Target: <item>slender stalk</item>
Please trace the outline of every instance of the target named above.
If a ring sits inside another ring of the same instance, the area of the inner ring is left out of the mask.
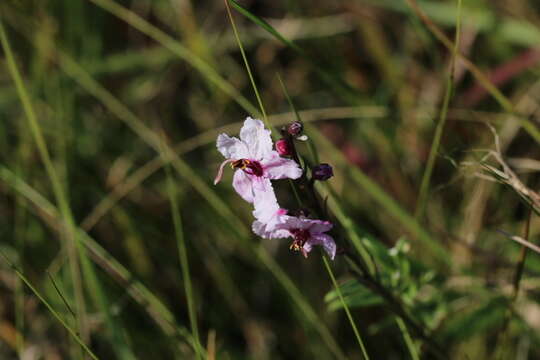
[[[459,45],[461,25],[461,10],[462,0],[457,0],[457,12],[456,27],[454,45],[451,55],[450,66],[446,84],[446,88],[442,108],[440,114],[439,120],[437,124],[426,167],[422,180],[419,195],[417,206],[415,213],[415,218],[420,221],[422,218],[426,206],[430,183],[431,178],[445,125],[450,101],[452,96],[455,73],[455,62],[457,54],[459,50]]]
[[[66,307],[66,308],[75,320],[76,319],[76,315],[69,303],[57,285],[55,280],[51,273],[47,270],[46,272],[56,292],[59,296]]]
[[[413,340],[410,335],[409,331],[405,323],[402,318],[396,316],[395,319],[401,332],[410,355],[412,360],[419,360],[419,355],[415,344]]]
[[[73,222],[68,201],[61,182],[52,162],[48,149],[28,93],[16,64],[14,56],[1,19],[0,20],[0,41],[6,57],[9,72],[13,80],[30,128],[30,129],[46,171],[51,183],[55,197],[63,217],[68,225],[65,230],[66,244],[69,260],[71,280],[73,282],[77,308],[77,318],[79,331],[84,339],[88,338],[86,323],[85,304],[77,250],[81,250],[73,233]]]
[[[185,61],[202,74],[205,79],[216,86],[229,96],[243,108],[248,112],[254,114],[258,112],[256,107],[252,104],[232,85],[228,82],[218,73],[203,59],[182,45],[181,43],[154,26],[134,12],[120,5],[112,0],[88,0],[91,2],[124,21],[135,29],[148,36]]]
[[[460,52],[456,52],[456,56],[486,90],[499,104],[505,111],[518,117],[521,125],[537,143],[540,143],[540,131],[536,125],[528,119],[516,113],[515,107],[512,103],[488,78],[478,67]],[[429,30],[447,49],[452,50],[453,46],[452,42],[444,33],[422,10],[419,6],[416,0],[405,0],[406,2],[426,26]]]
[[[200,340],[195,307],[195,303],[187,253],[183,228],[181,216],[177,196],[177,189],[169,166],[165,166],[167,184],[175,233],[177,242],[178,253],[181,266],[185,293],[187,301],[189,319],[190,321],[191,329],[196,345],[195,349],[199,359],[204,359]]]
[[[268,120],[266,112],[260,95],[253,76],[251,70],[250,66],[248,61],[242,44],[235,24],[234,18],[230,9],[229,0],[224,0],[226,9],[228,14],[235,37],[243,59],[245,67],[257,99],[258,104],[260,108],[265,123],[267,128],[272,129],[272,128]]]
[[[24,272],[25,246],[24,240],[27,232],[27,212],[24,197],[16,192],[14,192],[15,199],[14,220],[13,228],[14,228],[15,247],[17,252],[17,266]],[[15,289],[14,307],[16,331],[16,345],[19,358],[23,357],[25,342],[24,336],[25,320],[24,306],[25,302],[24,284],[20,278],[16,278]],[[20,158],[15,171],[19,177],[22,171],[20,163],[23,163],[23,152],[25,147],[22,140],[19,149]],[[20,126],[20,132],[22,138],[23,136],[23,126]]]
[[[51,304],[47,301],[45,299],[40,293],[30,282],[26,277],[9,259],[4,253],[3,251],[0,251],[0,255],[6,262],[16,274],[34,294],[47,308],[51,313],[60,323],[68,332],[73,338],[82,348],[86,354],[90,356],[94,360],[99,360],[98,358],[90,349],[79,336],[76,331],[69,326],[62,318],[59,313],[55,311]]]
[[[126,291],[148,314],[163,331],[167,336],[174,336],[176,340],[183,338],[192,346],[195,347],[193,338],[187,329],[177,324],[173,313],[147,288],[139,281],[120,263],[103,248],[81,228],[75,228],[82,243],[87,249],[89,254],[96,264],[100,266],[107,274],[121,286],[126,289]],[[5,184],[16,191],[25,198],[26,203],[33,205],[32,209],[55,231],[60,231],[65,225],[57,208],[33,188],[28,185],[24,180],[18,177],[8,169],[0,164],[0,179]]]
[[[522,246],[519,259],[516,268],[513,284],[513,289],[512,302],[515,302],[518,296],[520,288],[520,285],[522,277],[526,259],[527,253],[527,246]],[[524,231],[524,238],[527,242],[529,239],[530,229],[532,213],[532,209],[529,209]]]
[[[340,289],[339,285],[336,280],[332,270],[330,266],[326,255],[323,255],[323,261],[326,268],[338,295],[343,306],[350,323],[353,329],[353,331],[358,342],[364,359],[368,360],[370,359],[367,353],[364,343],[353,318],[351,314],[348,306],[344,299]]]

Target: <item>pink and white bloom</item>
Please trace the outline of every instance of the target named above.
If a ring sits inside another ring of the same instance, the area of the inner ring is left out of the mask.
[[[224,166],[228,163],[236,170],[233,177],[233,187],[244,200],[253,203],[256,193],[274,192],[270,180],[287,178],[296,179],[302,175],[302,171],[295,161],[283,158],[272,148],[272,141],[270,135],[270,130],[266,129],[262,121],[248,117],[240,131],[240,138],[231,137],[226,134],[220,134],[217,139],[217,149],[226,159],[221,165],[214,182],[215,185],[221,180]]]
[[[305,258],[312,249],[314,245],[321,245],[333,261],[336,253],[336,245],[334,239],[325,233],[330,230],[333,226],[332,222],[326,221],[309,219],[304,217],[288,217],[285,221],[284,225],[280,225],[287,229],[293,238],[293,242],[290,246],[291,249],[297,251],[301,251]]]
[[[254,209],[253,214],[256,219],[252,225],[253,232],[259,236],[266,239],[281,238],[285,238],[290,236],[289,231],[284,226],[285,221],[290,216],[287,216],[287,210],[280,207],[273,191],[267,191],[269,192],[257,193],[254,199]]]
[[[290,249],[301,252],[306,257],[315,245],[321,245],[333,261],[336,253],[336,245],[334,239],[325,233],[333,227],[333,224],[328,221],[309,219],[305,217],[297,217],[286,215],[287,211],[278,207],[277,202],[273,203],[268,197],[260,202],[256,201],[256,208],[254,214],[257,219],[252,225],[252,229],[255,234],[267,239],[292,237],[293,239]]]

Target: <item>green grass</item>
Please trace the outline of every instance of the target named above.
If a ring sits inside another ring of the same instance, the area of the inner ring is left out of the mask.
[[[502,358],[531,359],[540,357],[540,329],[537,323],[540,256],[511,240],[514,235],[538,245],[539,221],[528,200],[538,197],[538,88],[539,5],[533,0],[515,0],[511,6],[483,1],[360,1],[354,2],[292,1],[270,4],[231,0],[217,2],[108,0],[27,2],[10,0],[0,3],[0,228],[1,358],[49,357],[76,359],[402,359],[483,359]],[[312,215],[332,221],[338,252],[333,262],[316,248],[307,259],[289,249],[290,239],[263,240],[252,233],[253,210],[231,187],[232,171],[227,168],[221,184],[211,185],[222,158],[214,146],[220,132],[236,136],[246,116],[260,117],[279,139],[281,126],[301,119],[310,141],[295,143],[303,165],[331,163],[335,176],[326,182],[274,181],[279,204],[292,212],[306,206]],[[496,158],[484,156],[495,147],[494,132],[501,146],[501,157],[516,175],[508,176]]]

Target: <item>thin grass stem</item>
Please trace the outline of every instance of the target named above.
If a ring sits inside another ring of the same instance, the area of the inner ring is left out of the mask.
[[[412,338],[411,337],[409,330],[406,325],[402,318],[396,315],[395,319],[401,332],[410,355],[412,360],[420,360],[417,348]]]
[[[420,222],[425,211],[429,190],[431,178],[444,129],[447,117],[450,100],[452,96],[455,72],[455,63],[457,54],[459,51],[461,24],[461,8],[462,2],[461,0],[457,0],[457,14],[455,35],[454,46],[451,52],[451,57],[444,98],[439,120],[437,124],[427,163],[425,171],[423,175],[420,188],[418,201],[415,213],[415,218]]]
[[[259,92],[252,73],[251,69],[236,27],[235,21],[229,5],[229,0],[224,0],[225,5],[231,24],[232,29],[240,51],[244,62],[245,67],[247,72],[254,92],[262,114],[265,123],[267,127],[272,130],[270,123],[268,122],[268,118]]]
[[[167,186],[175,234],[176,240],[177,242],[178,254],[181,267],[185,293],[187,301],[189,319],[193,336],[196,344],[196,352],[199,359],[204,359],[198,328],[194,297],[187,252],[181,216],[177,196],[177,189],[169,166],[165,166]]]
[[[80,248],[73,233],[73,223],[68,201],[60,180],[52,162],[44,137],[35,112],[31,102],[29,94],[25,86],[15,60],[12,50],[1,19],[0,20],[0,41],[6,57],[9,72],[13,80],[30,128],[31,133],[52,186],[55,197],[62,214],[68,226],[65,233],[67,239],[66,244],[69,260],[71,279],[73,283],[77,307],[77,313],[78,329],[83,339],[88,339],[86,323],[86,316],[84,296],[78,256],[85,255],[77,252]]]
[[[352,316],[348,306],[342,295],[339,285],[336,280],[328,261],[327,256],[323,254],[323,261],[327,271],[330,277],[345,311],[354,333],[361,350],[364,359],[369,360],[369,357],[362,338],[358,330],[355,322]]]
[[[16,274],[39,300],[40,302],[44,304],[51,313],[58,321],[68,332],[71,336],[81,347],[88,356],[95,360],[99,360],[98,358],[84,342],[79,336],[76,331],[71,328],[62,318],[58,312],[56,312],[52,306],[31,283],[27,278],[9,259],[4,252],[0,250],[0,255],[4,260]]]
[[[517,116],[521,126],[522,126],[537,143],[540,143],[540,131],[536,125],[527,118],[519,117],[512,102],[498,89],[478,67],[460,52],[456,52],[456,56],[486,90],[499,104],[506,112]],[[421,19],[429,30],[449,51],[453,51],[454,45],[453,43],[444,33],[422,10],[416,1],[417,0],[406,0],[406,2],[417,16]]]

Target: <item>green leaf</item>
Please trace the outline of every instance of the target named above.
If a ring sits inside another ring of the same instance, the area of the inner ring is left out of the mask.
[[[373,293],[367,288],[354,279],[351,279],[340,285],[340,290],[343,296],[345,303],[350,307],[363,307],[381,304],[383,300],[380,296]],[[336,290],[334,290],[327,293],[325,300],[328,304],[328,309],[331,311],[342,309],[343,305]]]

